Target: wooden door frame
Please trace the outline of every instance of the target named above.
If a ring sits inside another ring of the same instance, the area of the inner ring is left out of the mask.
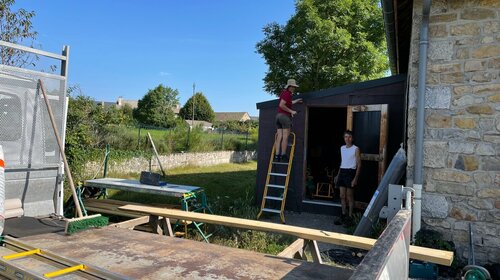
[[[378,161],[378,183],[380,182],[384,174],[387,162],[387,147],[388,125],[388,104],[376,104],[372,105],[351,105],[347,106],[347,124],[346,126],[348,130],[353,130],[353,113],[360,112],[381,111],[380,122],[379,145],[379,154],[373,154],[361,153],[361,159],[364,160],[374,161]]]

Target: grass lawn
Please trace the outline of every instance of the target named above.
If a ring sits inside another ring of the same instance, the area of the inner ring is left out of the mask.
[[[242,164],[225,164],[207,167],[185,167],[168,170],[166,181],[170,183],[203,187],[214,214],[251,219],[255,219],[259,209],[255,204],[254,196],[257,165],[255,161]],[[272,254],[277,254],[294,241],[293,237],[276,234],[217,226],[217,233],[209,239],[211,243]],[[179,199],[138,193],[109,190],[110,198],[115,199],[141,203],[179,203]],[[139,179],[139,173],[131,174],[109,174],[108,177]],[[191,230],[189,239],[202,240],[195,232]]]

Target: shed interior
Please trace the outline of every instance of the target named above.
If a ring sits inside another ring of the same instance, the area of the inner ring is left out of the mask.
[[[303,203],[340,205],[340,201],[338,188],[334,187],[333,178],[337,173],[341,162],[340,147],[345,144],[343,134],[346,129],[347,115],[347,107],[308,107],[308,114],[306,138],[307,139],[305,188]],[[358,112],[353,115],[353,135],[354,143],[364,153],[377,154],[379,150],[380,122],[380,112]],[[355,197],[358,207],[365,205],[369,202],[378,184],[378,162],[362,160],[361,173],[355,193]],[[328,183],[333,186],[331,195],[328,194]]]

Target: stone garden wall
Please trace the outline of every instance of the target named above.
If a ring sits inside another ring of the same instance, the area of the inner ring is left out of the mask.
[[[218,151],[220,152],[198,153],[180,153],[168,155],[160,155],[160,161],[167,174],[169,169],[186,166],[208,166],[226,163],[240,163],[252,160],[256,160],[257,156],[257,151]],[[108,172],[124,174],[131,173],[137,173],[149,170],[149,158],[133,158],[126,161],[120,162],[114,161],[111,159],[108,164]],[[87,177],[92,176],[97,173],[102,164],[101,162],[88,162],[85,167]],[[156,171],[160,170],[155,157],[152,161],[152,170]]]
[[[500,0],[433,0],[431,9],[427,71],[424,154],[424,190],[422,204],[422,215],[423,227],[430,227],[444,234],[445,239],[454,241],[458,248],[458,256],[464,258],[468,257],[468,222],[474,223],[475,231],[475,254],[477,263],[500,262],[500,113],[500,80],[499,76],[500,64]],[[409,75],[410,80],[408,110],[408,184],[412,185],[415,139],[416,100],[418,69],[419,34],[422,10],[422,0],[415,0]]]

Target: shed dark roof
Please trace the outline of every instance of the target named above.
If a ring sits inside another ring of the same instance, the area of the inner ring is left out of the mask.
[[[298,95],[296,98],[302,98],[303,100],[307,100],[319,98],[323,98],[329,96],[343,94],[352,92],[371,88],[400,82],[406,80],[406,74],[401,74],[384,78],[362,82],[336,87],[326,89],[303,94]],[[278,103],[278,99],[274,99],[268,101],[257,103],[257,109],[260,109],[272,107],[276,107]]]

